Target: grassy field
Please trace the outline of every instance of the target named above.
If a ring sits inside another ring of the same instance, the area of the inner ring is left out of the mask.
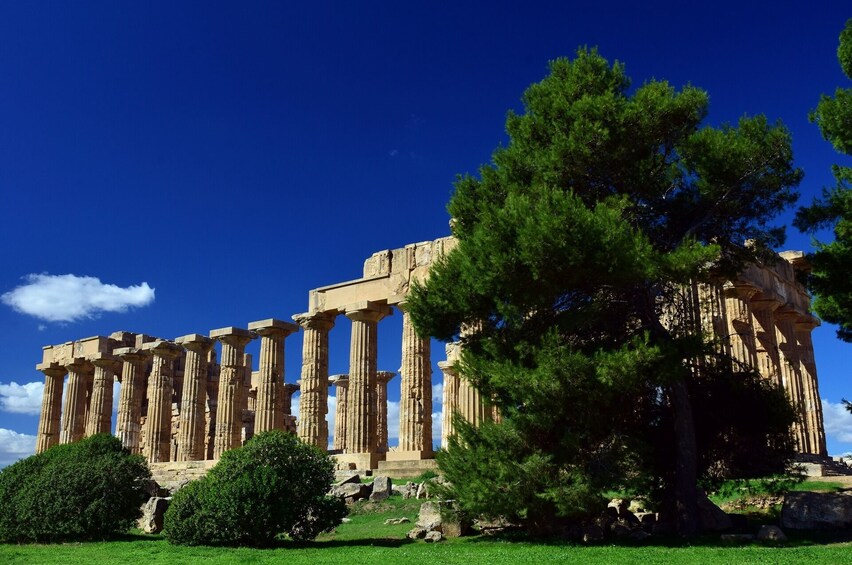
[[[617,545],[585,546],[567,543],[538,543],[507,538],[470,537],[429,544],[422,541],[412,542],[404,537],[413,524],[385,525],[385,519],[405,516],[415,522],[420,502],[394,497],[384,504],[362,503],[355,507],[349,521],[330,534],[324,535],[314,542],[299,544],[284,542],[272,549],[188,547],[173,546],[159,536],[133,535],[114,541],[47,545],[0,545],[0,563],[53,564],[126,563],[167,564],[214,563],[337,563],[428,564],[459,563],[472,564],[561,562],[606,563],[734,563],[738,565],[753,563],[848,563],[852,554],[852,542],[825,538],[793,537],[787,545],[774,547],[752,544],[734,546],[720,542],[718,536],[702,538],[687,544],[675,540],[657,541],[641,546]]]

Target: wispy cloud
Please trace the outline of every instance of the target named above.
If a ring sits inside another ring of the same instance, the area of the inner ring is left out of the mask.
[[[0,428],[0,468],[4,467],[22,458],[30,456],[35,453],[36,436],[23,434],[8,429]]]
[[[41,404],[44,385],[42,382],[32,382],[21,385],[15,382],[7,384],[0,383],[0,410],[7,412],[21,414],[36,415],[40,414]]]
[[[826,400],[822,400],[825,434],[836,442],[847,443],[852,443],[852,415],[842,403],[833,403]]]
[[[18,312],[51,322],[70,322],[85,318],[92,318],[103,312],[126,312],[129,308],[146,306],[154,301],[156,291],[145,282],[125,287],[102,283],[97,277],[79,276],[71,274],[59,275],[51,275],[46,274],[30,274],[23,277],[25,283],[0,296],[1,301]]]

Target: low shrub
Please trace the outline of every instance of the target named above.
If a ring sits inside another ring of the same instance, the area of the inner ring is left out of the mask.
[[[74,539],[102,539],[128,530],[141,515],[140,507],[146,498],[143,481],[150,478],[150,472],[144,459],[127,451],[118,439],[108,434],[99,434],[74,443],[55,446],[42,453],[20,461],[0,471],[0,540],[8,542],[53,542]]]
[[[273,543],[277,535],[284,533],[294,540],[308,540],[339,525],[346,513],[345,505],[337,499],[325,496],[334,479],[334,463],[326,453],[302,442],[294,435],[280,431],[270,431],[255,436],[242,447],[226,452],[208,475],[177,492],[164,518],[163,534],[171,543],[185,545],[240,545],[265,546]]]

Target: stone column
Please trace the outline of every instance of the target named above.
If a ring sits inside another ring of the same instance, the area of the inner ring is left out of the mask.
[[[90,358],[95,367],[92,392],[86,427],[86,436],[91,436],[100,433],[111,433],[111,421],[113,405],[113,385],[115,381],[115,375],[121,366],[118,358],[110,354],[99,353]]]
[[[823,456],[827,456],[827,452],[822,408],[818,385],[818,381],[811,334],[813,329],[818,325],[818,321],[811,316],[797,320],[795,327],[805,393],[805,405],[804,409],[805,419],[805,431],[809,438],[809,442],[814,453]]]
[[[206,459],[205,441],[206,437],[205,426],[205,413],[207,397],[208,363],[208,354],[214,343],[210,338],[196,333],[176,338],[175,342],[185,348],[186,352],[183,385],[177,442],[176,461],[194,461]]]
[[[346,308],[346,315],[352,322],[349,381],[347,404],[348,411],[346,444],[348,454],[364,454],[363,461],[357,461],[358,468],[375,468],[379,459],[376,453],[377,439],[376,428],[375,399],[377,352],[377,322],[392,312],[386,305],[369,302],[361,302]]]
[[[45,379],[36,446],[36,453],[41,453],[59,443],[60,423],[64,377],[67,373],[67,369],[57,363],[38,364],[35,368],[45,374]]]
[[[809,443],[809,439],[805,433],[805,416],[802,386],[801,365],[798,353],[798,347],[794,324],[800,315],[792,308],[786,306],[777,310],[775,315],[778,345],[781,356],[781,369],[782,381],[799,418],[793,428],[799,451],[803,453],[814,453]]]
[[[460,378],[458,388],[458,412],[463,418],[474,426],[479,426],[482,421],[491,417],[491,410],[490,406],[486,407],[480,393],[468,379]]]
[[[731,354],[734,360],[751,368],[758,369],[758,362],[756,350],[753,317],[750,300],[757,291],[753,286],[727,282],[724,288],[727,319],[727,333],[729,337]]]
[[[441,445],[443,449],[447,449],[449,439],[454,433],[453,416],[458,410],[459,377],[457,372],[453,363],[449,361],[438,362],[438,366],[443,374],[442,420]]]
[[[336,388],[336,405],[334,434],[333,449],[341,452],[346,449],[346,417],[347,413],[348,375],[344,374],[331,376],[329,382],[333,384]]]
[[[387,384],[396,374],[396,372],[390,371],[377,371],[376,376],[375,401],[376,427],[376,453],[388,453],[388,448],[387,391]]]
[[[84,421],[88,374],[92,367],[91,363],[83,357],[73,359],[66,367],[68,374],[68,381],[66,390],[64,407],[61,420],[60,443],[65,444],[82,439],[85,430]]]
[[[726,301],[722,285],[717,282],[698,285],[697,294],[701,328],[706,337],[712,338],[717,345],[717,350],[726,353],[730,352],[729,340],[720,339],[727,334],[728,323],[726,313]]]
[[[432,441],[432,393],[430,340],[417,335],[404,304],[399,304],[403,314],[402,351],[400,393],[400,420],[398,452],[393,453],[394,458],[398,455],[408,460],[433,458]]]
[[[147,390],[148,404],[147,414],[144,428],[145,442],[143,453],[149,463],[160,462],[169,462],[171,453],[171,427],[173,384],[173,362],[182,353],[182,347],[163,340],[144,344],[142,348],[153,355],[153,360],[151,372],[148,378],[148,386]]]
[[[303,346],[303,360],[301,374],[300,412],[298,422],[298,436],[305,442],[323,449],[328,448],[328,427],[326,417],[328,406],[328,334],[334,323],[334,315],[326,313],[317,312],[296,315],[292,318],[304,329]]]
[[[286,337],[299,330],[296,324],[274,319],[268,319],[250,323],[248,329],[255,332],[261,338],[258,384],[255,417],[255,434],[274,429],[283,429],[284,401],[282,388],[284,384],[284,341]]]
[[[116,348],[113,353],[123,361],[116,428],[116,435],[121,441],[124,447],[134,454],[140,454],[141,406],[145,388],[145,370],[149,353],[135,347]]]
[[[778,351],[774,312],[780,305],[780,301],[774,296],[769,297],[760,292],[751,301],[751,307],[753,315],[756,344],[757,367],[761,375],[775,383],[783,386],[781,380],[780,359]]]
[[[213,459],[219,459],[223,452],[241,446],[242,418],[242,390],[244,386],[244,348],[251,339],[251,335],[247,330],[233,327],[227,327],[211,331],[210,338],[219,340],[221,344],[221,351],[214,448]]]

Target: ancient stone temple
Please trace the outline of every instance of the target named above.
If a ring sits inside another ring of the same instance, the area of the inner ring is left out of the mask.
[[[310,290],[307,311],[293,316],[294,323],[272,318],[209,331],[206,335],[192,333],[169,340],[124,331],[46,347],[38,368],[46,377],[36,451],[113,429],[113,404],[117,403],[115,434],[130,451],[143,454],[151,463],[215,461],[225,451],[241,445],[255,433],[278,428],[293,431],[304,441],[332,451],[341,468],[396,470],[434,466],[433,446],[439,439],[442,447],[453,432],[451,415],[457,413],[474,424],[501,416],[456,369],[458,343],[446,346],[446,360],[437,364],[443,375],[442,438],[432,438],[432,368],[430,340],[416,334],[406,310],[406,297],[413,281],[425,279],[434,260],[451,249],[456,240],[448,237],[376,253],[365,261],[362,278]],[[756,367],[764,377],[782,384],[801,417],[793,432],[801,454],[827,455],[811,333],[819,322],[809,311],[809,297],[795,279],[796,270],[808,268],[801,253],[785,252],[774,265],[748,267],[738,278],[685,289],[689,311],[681,314],[714,334],[720,346],[744,366]],[[399,375],[377,368],[377,336],[383,319],[392,315],[402,316]],[[328,343],[338,315],[351,319],[349,373],[330,377]],[[295,382],[287,383],[284,371],[284,341],[302,330],[302,370]],[[398,386],[400,402],[398,445],[390,445],[387,418],[388,388]],[[329,433],[327,417],[330,386],[336,395],[336,428]],[[245,347],[251,340],[261,340],[257,370]],[[291,397],[300,389],[299,421],[291,413]],[[120,382],[118,397],[113,399],[113,382]]]

